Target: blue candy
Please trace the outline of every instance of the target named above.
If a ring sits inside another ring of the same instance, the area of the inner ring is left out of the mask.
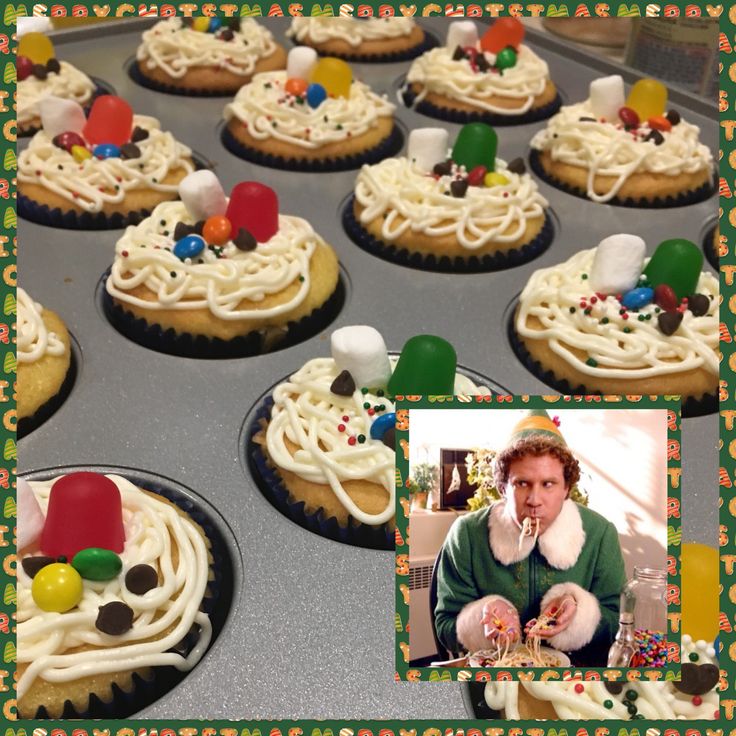
[[[395,427],[396,417],[395,413],[391,412],[392,413],[387,413],[380,416],[374,421],[370,428],[370,435],[372,439],[381,440],[386,432],[391,428]]]
[[[93,150],[93,154],[97,159],[118,158],[121,156],[121,151],[119,146],[111,143],[97,144]]]
[[[206,244],[204,239],[200,235],[192,234],[182,238],[174,245],[173,252],[176,257],[183,261],[188,258],[193,258],[199,255],[204,249]]]
[[[215,17],[210,19],[208,28],[208,32],[213,33],[220,29],[222,27],[223,23],[222,19]]]
[[[629,291],[623,296],[622,301],[623,306],[631,310],[638,310],[653,302],[654,297],[654,293],[653,289],[646,287],[639,287]]]
[[[327,99],[327,91],[321,84],[313,83],[307,87],[306,96],[309,107],[316,108]]]

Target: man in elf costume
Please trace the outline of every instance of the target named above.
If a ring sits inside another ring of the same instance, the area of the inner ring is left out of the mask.
[[[616,527],[601,515],[570,500],[570,490],[579,481],[579,466],[556,424],[544,410],[532,410],[517,424],[507,445],[495,458],[494,483],[504,498],[493,505],[457,519],[448,533],[438,563],[438,602],[434,612],[437,635],[450,652],[494,649],[519,641],[525,626],[542,615],[551,624],[538,635],[554,648],[571,654],[574,665],[607,666],[607,654],[617,632],[620,595],[627,579]]]

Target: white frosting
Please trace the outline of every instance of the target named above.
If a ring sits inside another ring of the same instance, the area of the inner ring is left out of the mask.
[[[66,347],[55,332],[47,330],[42,318],[43,308],[41,304],[33,301],[24,289],[17,287],[17,358],[20,363],[33,363],[46,355],[57,356],[65,355]]]
[[[310,42],[319,44],[336,39],[344,41],[354,48],[358,47],[362,42],[400,38],[411,34],[416,24],[412,19],[400,17],[359,19],[347,17],[318,17],[314,18],[300,17],[293,19],[287,35],[300,43]]]
[[[530,175],[509,172],[504,161],[496,160],[496,171],[509,179],[508,184],[487,187],[469,186],[464,197],[455,197],[448,191],[453,177],[449,175],[437,178],[420,170],[413,162],[406,158],[389,158],[375,165],[364,165],[357,179],[355,190],[356,199],[365,208],[359,218],[364,225],[380,216],[384,217],[381,229],[381,238],[389,243],[409,231],[433,237],[439,237],[452,234],[463,248],[473,251],[490,242],[506,243],[515,241],[523,235],[529,219],[543,217],[548,204]]]
[[[373,93],[367,85],[357,80],[353,81],[349,97],[330,97],[316,108],[310,107],[305,100],[299,105],[295,98],[283,91],[287,79],[285,70],[255,74],[252,82],[242,87],[232,102],[225,106],[224,115],[226,122],[234,118],[246,125],[249,134],[255,139],[264,140],[271,138],[307,149],[317,149],[323,145],[362,135],[376,126],[380,117],[392,117],[395,107],[386,98]]]
[[[109,475],[121,493],[126,541],[121,557],[124,566],[117,577],[108,581],[83,580],[83,596],[77,607],[65,613],[45,612],[36,606],[31,593],[32,580],[18,565],[17,662],[29,665],[17,684],[17,695],[20,700],[38,676],[49,682],[66,682],[90,675],[170,664],[180,670],[190,670],[202,656],[211,639],[211,626],[208,616],[199,609],[207,587],[209,564],[205,541],[193,522],[179,514],[175,508],[143,492],[122,477]],[[95,627],[99,606],[120,600],[134,610],[133,629],[119,636],[105,635]],[[125,589],[124,580],[127,571],[136,564],[149,564],[159,572],[159,586],[140,597]],[[185,656],[168,650],[181,642],[195,624],[199,627],[198,644]],[[30,482],[37,499],[45,514],[53,479],[46,482]],[[161,634],[171,626],[171,631],[155,641],[143,641]],[[91,651],[77,652],[69,651],[81,646],[91,647]],[[172,554],[174,544],[179,554],[175,566]]]
[[[395,515],[395,455],[393,449],[370,437],[370,427],[376,417],[395,411],[392,401],[371,392],[363,394],[359,385],[351,396],[340,396],[331,392],[330,387],[340,372],[333,358],[318,358],[308,362],[285,382],[276,387],[273,394],[274,403],[266,434],[266,445],[269,456],[277,466],[313,483],[329,485],[346,510],[360,522],[373,525],[385,523]],[[348,480],[364,480],[383,487],[389,496],[386,508],[378,514],[369,514],[361,510],[350,498],[342,484]],[[468,377],[457,374],[454,393],[468,395],[490,395],[487,387],[477,387]],[[372,417],[364,407],[366,401],[372,407],[384,404],[385,410]],[[366,442],[349,445],[348,438],[365,435]],[[286,438],[298,447],[293,456],[286,445]],[[339,425],[345,425],[346,431],[340,432]]]
[[[171,133],[162,131],[158,120],[150,116],[134,115],[133,126],[139,126],[149,131],[149,137],[136,143],[142,155],[138,159],[109,158],[102,160],[92,157],[80,163],[76,162],[70,153],[54,144],[43,129],[34,135],[28,147],[20,153],[18,178],[21,182],[38,184],[89,212],[100,212],[106,203],[121,203],[129,191],[143,188],[163,192],[177,193],[178,183],[164,184],[163,180],[171,172],[180,168],[189,173],[195,169],[191,160],[191,149],[175,139]]]
[[[636,131],[626,131],[619,120],[607,122],[595,121],[580,121],[580,117],[595,117],[589,100],[564,107],[548,121],[547,127],[537,132],[531,141],[531,148],[548,152],[553,160],[588,170],[587,196],[595,202],[606,202],[614,198],[627,179],[634,174],[646,173],[673,176],[713,169],[713,157],[708,147],[699,142],[700,128],[682,120],[669,131],[661,133],[665,141],[659,145],[643,139],[652,131],[645,121]],[[595,192],[594,180],[597,175],[615,177],[614,182],[606,192]]]
[[[515,66],[500,73],[493,71],[474,71],[468,59],[453,60],[454,49],[439,47],[427,51],[413,62],[407,76],[407,83],[422,85],[422,89],[415,101],[420,103],[430,92],[471,105],[476,108],[493,113],[512,115],[527,112],[532,106],[534,101],[545,89],[549,74],[548,65],[527,46],[521,44]],[[518,100],[518,106],[507,108],[489,102],[489,98],[497,96]],[[496,58],[491,54],[485,54],[490,62]]]
[[[136,53],[137,60],[144,63],[147,69],[161,68],[171,77],[179,79],[185,76],[188,70],[194,67],[211,67],[244,76],[252,75],[259,60],[272,54],[277,46],[270,31],[252,19],[242,19],[240,29],[234,32],[234,38],[230,41],[218,39],[214,33],[196,31],[183,25],[182,19],[174,17],[160,21],[142,35],[143,40]]]
[[[206,248],[196,259],[183,261],[173,254],[174,230],[177,222],[195,223],[182,202],[166,202],[157,206],[151,216],[136,226],[129,226],[117,244],[115,258],[107,284],[107,292],[118,300],[151,310],[180,310],[207,309],[215,316],[225,320],[266,318],[285,313],[303,302],[310,290],[310,260],[321,239],[304,219],[292,216],[279,215],[279,232],[267,242],[259,244],[254,251],[241,251],[231,242],[225,243],[220,259],[214,250]],[[257,303],[267,295],[280,293],[299,278],[301,282],[297,293],[289,300],[267,309],[257,309]],[[127,293],[142,283],[157,296],[157,301],[145,301]],[[238,307],[242,299],[256,302],[253,307]]]
[[[705,271],[701,275],[695,291],[711,298],[711,307],[706,315],[697,317],[689,310],[684,311],[681,324],[673,335],[667,336],[658,329],[656,305],[651,304],[639,310],[638,314],[651,315],[650,320],[640,321],[636,312],[630,312],[627,321],[619,313],[621,304],[613,295],[592,305],[589,300],[594,293],[589,281],[581,276],[591,273],[595,249],[579,252],[564,263],[535,271],[521,294],[515,324],[517,333],[523,337],[546,340],[554,353],[567,363],[586,375],[609,378],[639,379],[684,372],[702,368],[717,377],[719,368],[718,346],[719,334],[718,308],[719,300],[719,284],[717,278]],[[593,366],[575,356],[570,348],[580,349],[598,364]],[[540,320],[541,329],[528,328],[527,321],[531,315]],[[583,297],[594,310],[587,316],[580,305]]]
[[[61,61],[59,73],[50,72],[45,80],[39,79],[32,75],[17,83],[17,117],[19,126],[27,125],[40,116],[39,103],[42,98],[50,95],[75,101],[84,107],[90,100],[95,90],[95,83],[85,74],[67,62]]]

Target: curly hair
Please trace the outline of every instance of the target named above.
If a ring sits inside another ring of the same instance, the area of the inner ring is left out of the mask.
[[[539,457],[549,455],[559,460],[563,467],[564,478],[568,491],[580,480],[580,469],[578,461],[567,447],[550,438],[540,435],[531,435],[517,440],[497,454],[494,462],[493,473],[495,486],[499,491],[503,492],[508,481],[510,466],[513,462],[527,456]]]

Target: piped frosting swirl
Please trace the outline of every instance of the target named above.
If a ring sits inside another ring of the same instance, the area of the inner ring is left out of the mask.
[[[314,18],[301,17],[293,19],[287,35],[300,43],[322,43],[336,39],[343,41],[356,48],[365,41],[371,41],[399,38],[410,35],[416,24],[412,19],[399,17],[358,19],[346,17]]]
[[[18,319],[17,332],[17,358],[20,363],[33,363],[46,355],[60,356],[65,354],[66,348],[55,332],[47,330],[42,317],[44,311],[42,305],[33,301],[24,289],[17,287],[17,315]]]

